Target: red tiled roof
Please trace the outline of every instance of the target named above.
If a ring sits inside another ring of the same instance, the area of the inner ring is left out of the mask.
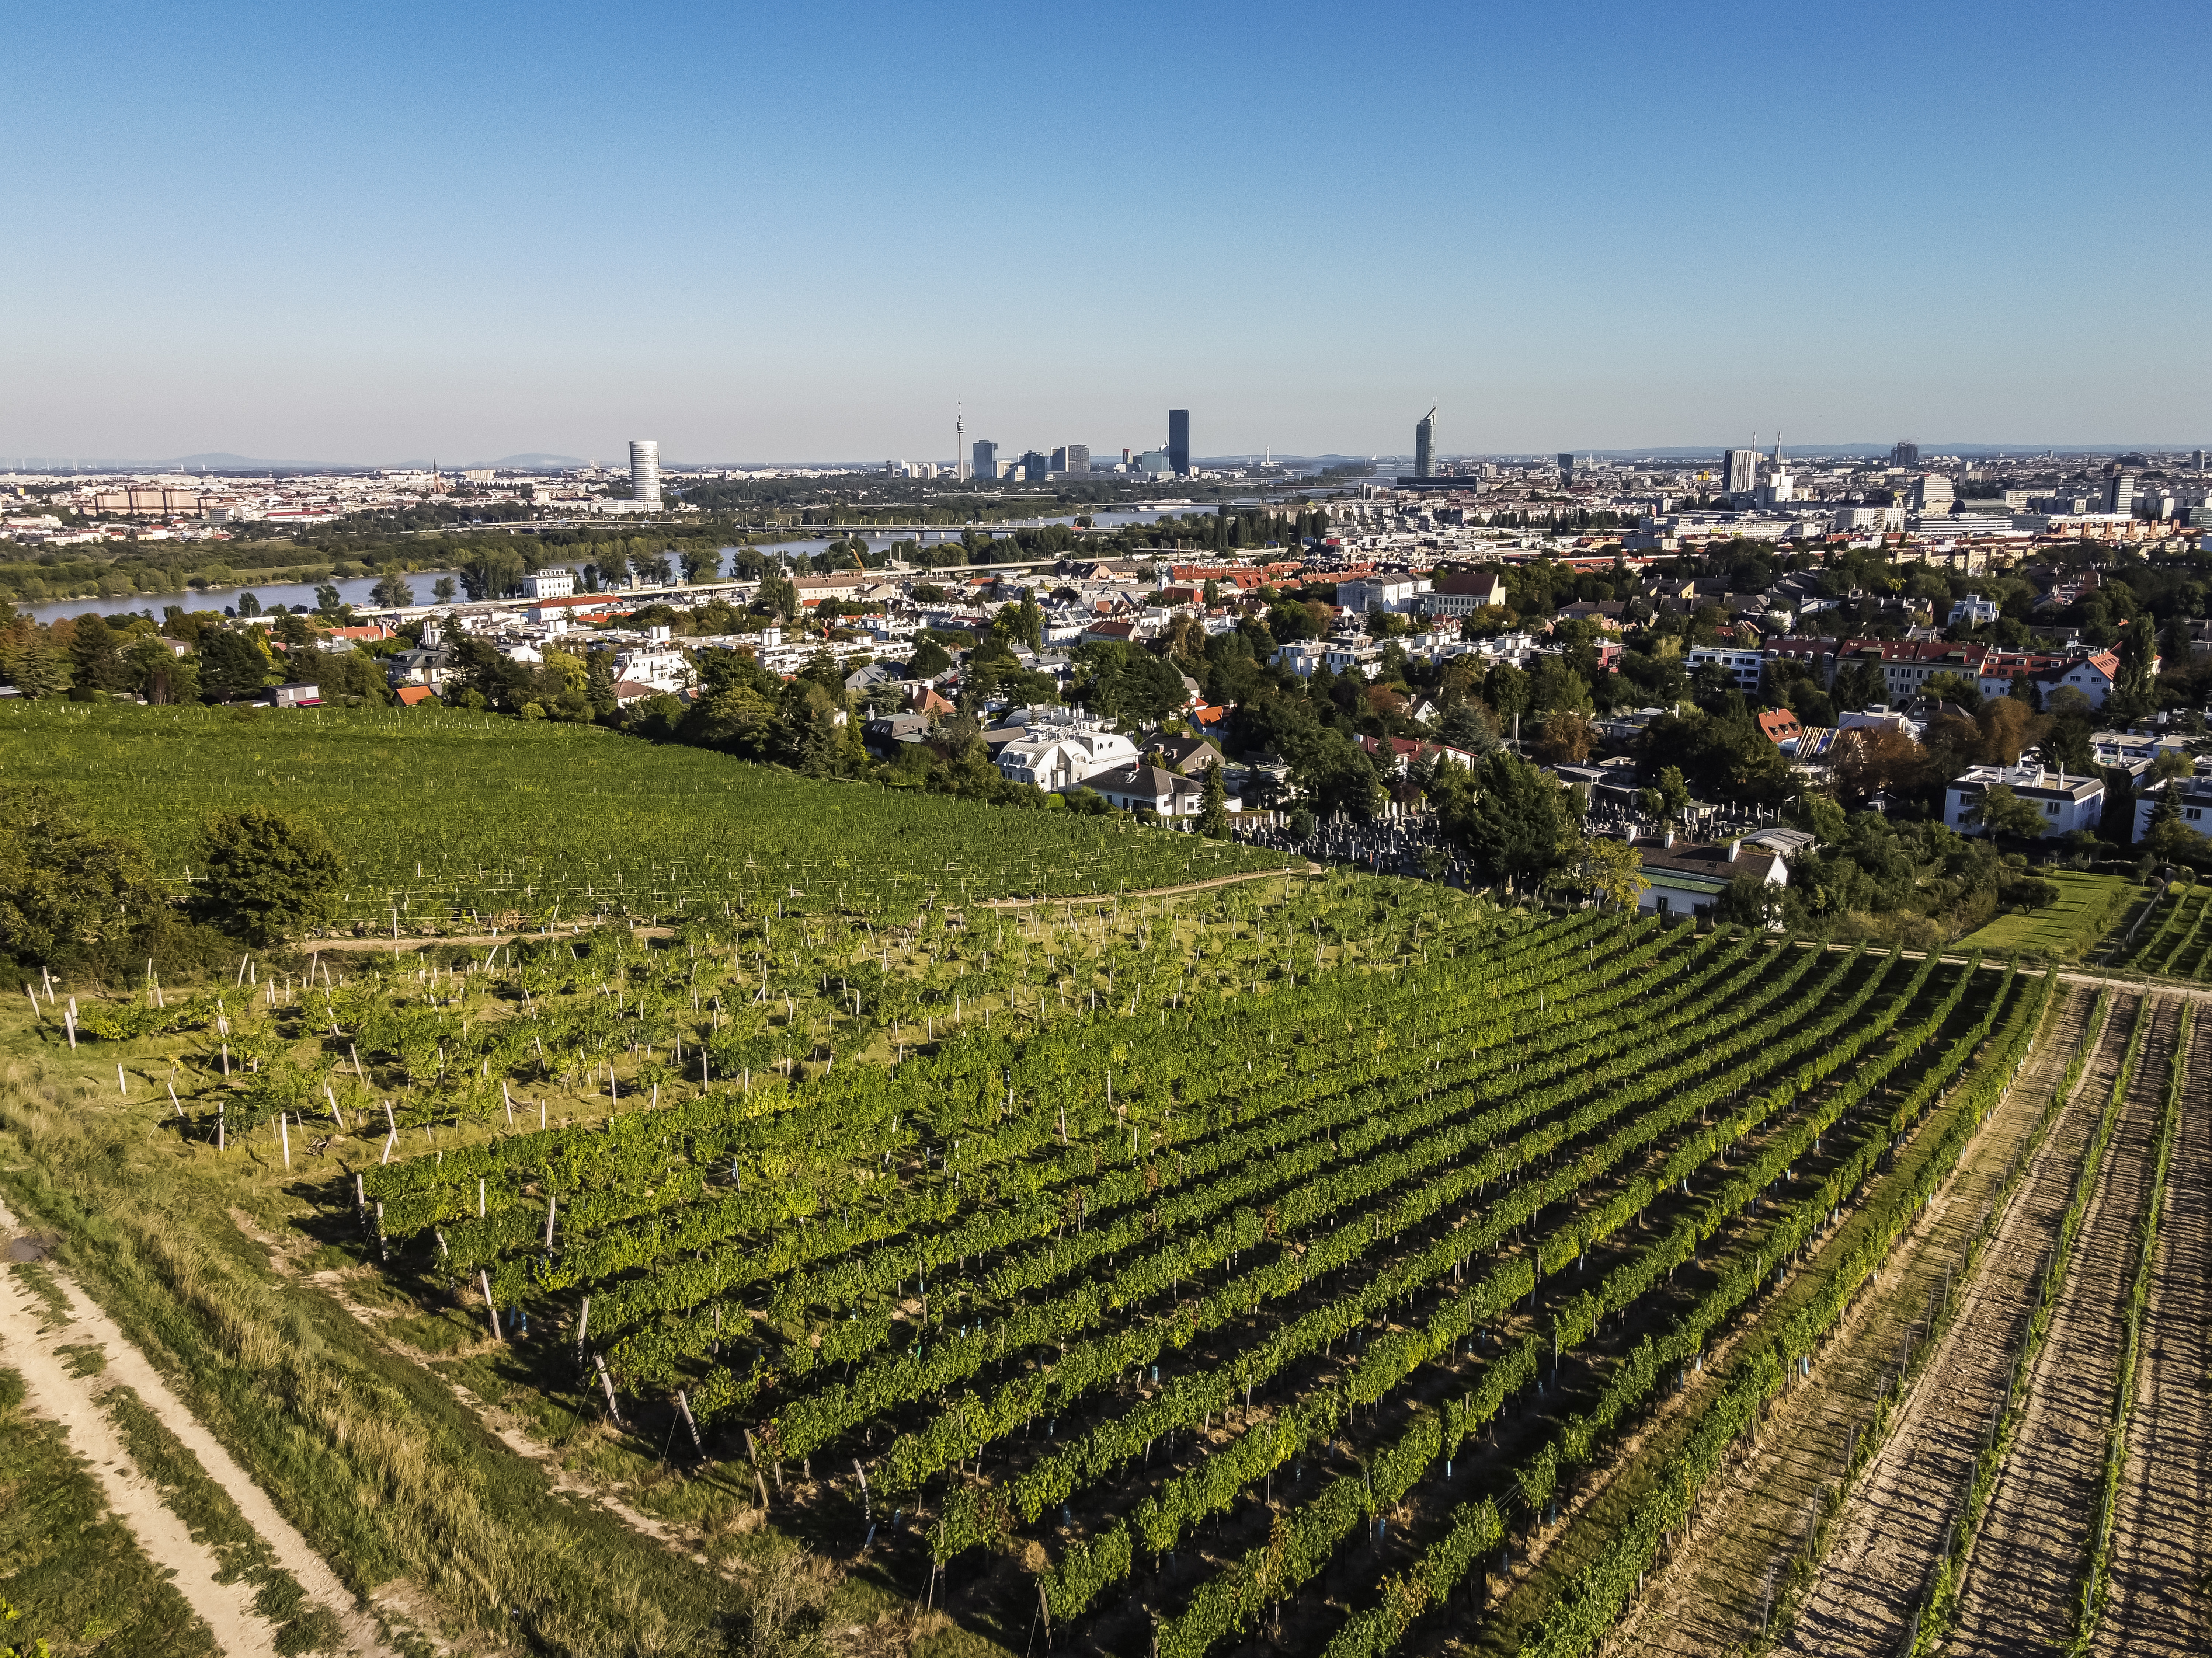
[[[1796,716],[1787,709],[1772,709],[1761,712],[1757,717],[1757,721],[1764,733],[1777,745],[1802,735],[1802,727]]]
[[[413,707],[434,698],[434,693],[428,687],[416,685],[398,687],[394,694],[400,705],[406,707]]]

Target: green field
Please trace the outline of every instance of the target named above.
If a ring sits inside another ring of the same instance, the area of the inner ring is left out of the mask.
[[[320,710],[255,714],[226,709],[106,707],[13,700],[0,708],[0,777],[70,788],[95,824],[141,835],[165,874],[183,887],[202,818],[259,803],[314,821],[337,843],[350,872],[337,931],[364,934],[508,930],[607,917],[664,921],[766,908],[787,914],[857,914],[901,921],[940,902],[1006,896],[1108,894],[1284,866],[1284,855],[1057,811],[1000,807],[866,784],[818,781],[696,748],[654,744],[586,726],[520,722],[456,711]]]
[[[2029,914],[2004,914],[1958,942],[1956,949],[1984,950],[1993,955],[2021,951],[2061,961],[2080,960],[2126,915],[2150,889],[2122,877],[2071,871],[2038,872],[2061,890],[2056,902]]]

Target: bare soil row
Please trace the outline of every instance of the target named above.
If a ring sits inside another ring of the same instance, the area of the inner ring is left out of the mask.
[[[2160,1110],[2179,1020],[2179,1005],[2170,999],[2145,1004],[2141,1017],[2149,1021],[2123,1108],[2068,1269],[2055,1314],[2032,1369],[2025,1410],[1967,1569],[1948,1650],[1979,1655],[2051,1653],[2071,1635],[2121,1353],[2124,1305],[2135,1259],[2134,1234],[2148,1194]],[[2084,1113],[2102,1102],[2085,1093]]]
[[[1972,1280],[1958,1291],[1957,1312],[1894,1418],[1890,1432],[1836,1518],[1825,1559],[1781,1647],[1807,1654],[1887,1655],[1899,1651],[1915,1616],[1927,1579],[1958,1509],[1991,1418],[2002,1404],[2030,1312],[2042,1265],[2052,1246],[2087,1145],[2122,1062],[2135,1008],[2130,998],[2116,1007],[2063,1114],[2053,1123],[1996,1224],[1997,1231]],[[2014,1099],[2038,1115],[2060,1079],[2094,999],[2077,992],[2067,1017]],[[1967,1198],[1967,1218],[1979,1220],[2010,1162],[1973,1171],[1986,1181],[1979,1206]],[[2011,1139],[2017,1145],[2032,1134],[2036,1115],[2027,1115]]]
[[[2212,1576],[2212,1548],[2208,1548],[2208,1504],[2212,1504],[2212,1037],[2201,1017],[2191,1035],[2179,1132],[2166,1185],[2159,1251],[2154,1267],[2117,1521],[2113,1570],[2094,1650],[2133,1658],[2183,1658],[2212,1650],[2212,1617],[2208,1617],[2208,1576]]]
[[[2094,997],[2076,990],[2007,1099],[1969,1148],[1965,1163],[1912,1230],[1899,1241],[1890,1263],[1861,1296],[1806,1382],[1777,1399],[1758,1434],[1701,1500],[1700,1519],[1658,1571],[1606,1649],[1617,1654],[1717,1655],[1740,1651],[1756,1639],[1769,1607],[1789,1587],[1788,1564],[1799,1552],[1839,1477],[1854,1432],[1863,1432],[1898,1378],[1901,1338],[1926,1315],[1988,1212],[1990,1197],[2032,1136],[2085,1027]]]

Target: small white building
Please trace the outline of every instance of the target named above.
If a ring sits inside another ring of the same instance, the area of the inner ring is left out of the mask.
[[[1333,638],[1326,642],[1323,660],[1331,671],[1341,675],[1356,671],[1369,680],[1376,677],[1381,671],[1381,652],[1379,647],[1363,640]]]
[[[565,568],[550,568],[523,576],[524,597],[532,600],[574,596],[575,577],[573,571]]]
[[[2105,786],[2100,776],[2045,770],[2039,762],[2011,767],[1979,764],[1946,786],[1944,823],[1962,835],[1980,835],[1984,826],[1972,819],[1986,790],[1999,784],[2008,786],[2016,796],[2039,807],[2045,817],[2045,835],[2063,835],[2079,830],[2095,831],[2103,811]]]
[[[2101,709],[2114,689],[2119,668],[2117,654],[2109,651],[2097,651],[2082,655],[2056,673],[2039,677],[2046,697],[2060,688],[2075,689],[2087,699],[2093,708]]]

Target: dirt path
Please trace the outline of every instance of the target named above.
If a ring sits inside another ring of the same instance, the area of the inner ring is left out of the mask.
[[[185,1408],[167,1383],[107,1316],[51,1260],[42,1268],[67,1299],[71,1321],[42,1333],[40,1325],[52,1311],[11,1273],[0,1279],[0,1357],[22,1375],[33,1410],[63,1424],[73,1450],[86,1459],[101,1482],[108,1503],[157,1565],[174,1570],[173,1582],[194,1611],[208,1622],[226,1655],[276,1655],[275,1631],[252,1606],[258,1587],[245,1577],[226,1585],[214,1581],[222,1566],[211,1548],[196,1542],[135,1463],[99,1400],[111,1387],[127,1384],[152,1414],[185,1446],[311,1599],[336,1613],[352,1651],[369,1658],[394,1658],[373,1619],[225,1448]],[[88,1343],[100,1348],[106,1364],[97,1375],[76,1376],[57,1349]],[[0,1234],[16,1230],[16,1219],[0,1204]]]
[[[301,953],[308,955],[341,953],[407,953],[436,946],[468,945],[507,945],[514,943],[580,938],[592,928],[577,926],[560,927],[550,932],[520,930],[462,935],[374,937],[314,939],[301,946]],[[631,929],[635,937],[649,938],[674,937],[672,927],[640,926]]]
[[[152,1484],[136,1468],[115,1426],[96,1402],[95,1390],[106,1385],[105,1376],[76,1376],[57,1347],[82,1343],[89,1333],[70,1323],[41,1331],[41,1321],[51,1310],[12,1273],[0,1273],[0,1360],[21,1377],[29,1409],[62,1426],[70,1450],[89,1467],[108,1505],[156,1566],[164,1571],[195,1614],[206,1623],[224,1654],[276,1656],[275,1630],[252,1608],[257,1586],[242,1579],[226,1584],[215,1581],[222,1567],[212,1548],[193,1540],[184,1523],[164,1505]]]
[[[2205,1384],[2212,1358],[2212,1036],[2199,1019],[2187,1054],[2180,1123],[2167,1185],[2159,1258],[2154,1266],[2116,1528],[2114,1565],[2095,1649],[2100,1655],[2175,1658],[2212,1651],[2212,1617],[2208,1616],[2208,1576],[2212,1571],[2206,1527],[2212,1522],[2212,1415]]]
[[[2014,1196],[1952,1322],[1877,1454],[1833,1525],[1826,1558],[1780,1648],[1806,1654],[1855,1654],[1880,1658],[1898,1650],[1980,1449],[1985,1426],[2002,1400],[2032,1303],[2038,1266],[2052,1243],[2088,1139],[2122,1060],[2133,1009],[2123,1004],[2107,1022],[2099,1048],[2077,1082],[2069,1108],[2053,1125]],[[2028,1102],[2039,1110],[2075,1045],[2063,1027],[2043,1060],[2050,1072]],[[2086,1017],[2094,999],[2078,991],[2068,1017]]]
[[[2149,1187],[2149,1165],[2166,1072],[2179,1023],[2179,1003],[2162,998],[2143,1005],[2150,1026],[2047,1333],[2032,1370],[2025,1414],[1993,1495],[1966,1571],[1955,1628],[1947,1649],[1958,1654],[2018,1655],[2050,1653],[2073,1632],[2078,1578],[2094,1509],[2122,1340],[2121,1312],[2134,1254],[2134,1230]]]
[[[301,947],[304,953],[410,952],[441,945],[484,946],[548,938],[579,937],[592,928],[570,923],[549,933],[522,929],[461,935],[342,938],[312,940]],[[1116,902],[1186,895],[1232,884],[1285,877],[1309,878],[1327,873],[1324,866],[1310,861],[1303,869],[1258,871],[1211,878],[1195,883],[1105,894],[977,901],[975,908],[996,910],[1056,905],[1109,904]],[[640,938],[674,937],[674,928],[664,926],[639,926],[631,930]]]
[[[1880,1277],[1862,1293],[1814,1367],[1812,1379],[1779,1396],[1753,1442],[1734,1454],[1728,1467],[1709,1485],[1690,1535],[1651,1575],[1644,1591],[1606,1646],[1608,1653],[1699,1658],[1736,1651],[1758,1631],[1767,1588],[1779,1588],[1786,1559],[1799,1548],[1822,1496],[1835,1485],[1851,1434],[1869,1421],[1895,1374],[1899,1339],[1910,1322],[1926,1315],[1946,1267],[1954,1267],[1985,1213],[1990,1193],[2032,1132],[2078,1037],[2092,999],[2076,994],[2063,1011],[2060,1024],[2039,1048],[2021,1082],[1968,1148],[1966,1160],[1909,1232],[1899,1239]]]
[[[1304,868],[1266,870],[1214,878],[1198,882],[1152,889],[1133,890],[1111,894],[978,901],[977,908],[1002,909],[1063,904],[1103,904],[1123,901],[1184,895],[1237,884],[1289,877],[1307,878],[1328,873],[1323,865],[1309,861]]]

